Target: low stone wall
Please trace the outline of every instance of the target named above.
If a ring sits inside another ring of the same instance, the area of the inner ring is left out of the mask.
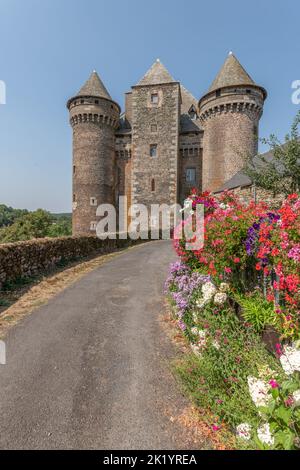
[[[256,197],[257,202],[264,202],[271,207],[280,207],[285,197],[283,194],[275,195],[270,191],[265,190],[261,188],[255,188],[252,184],[252,186],[233,188],[233,192],[238,195],[243,202],[247,204],[251,202]]]
[[[140,240],[123,239],[111,239],[101,240],[95,236],[79,236],[77,237],[45,238],[13,243],[0,244],[0,290],[6,282],[13,282],[23,278],[27,278],[49,270],[61,262],[66,262],[78,259],[87,256],[95,254],[102,254],[112,252],[117,249],[129,246],[140,242]]]

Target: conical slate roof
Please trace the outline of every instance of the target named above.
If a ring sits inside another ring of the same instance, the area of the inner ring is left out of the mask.
[[[208,91],[211,92],[226,86],[243,85],[252,85],[256,86],[255,82],[252,79],[234,55],[233,53],[230,53],[226,59],[222,67],[214,81]]]
[[[106,98],[111,100],[112,99],[106,88],[103,83],[96,71],[93,71],[89,78],[86,82],[82,87],[76,96],[89,96]]]
[[[152,85],[156,85],[166,83],[175,82],[175,81],[163,64],[161,63],[159,59],[157,59],[151,67],[143,77],[137,84],[137,86]]]

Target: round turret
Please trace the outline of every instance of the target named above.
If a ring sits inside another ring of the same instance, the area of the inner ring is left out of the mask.
[[[94,234],[97,222],[96,209],[101,203],[114,203],[114,189],[115,131],[119,124],[120,108],[118,104],[114,103],[95,70],[76,96],[68,100],[67,106],[70,113],[70,123],[73,129],[73,234]]]
[[[216,191],[228,180],[244,167],[246,156],[254,156],[258,149],[258,131],[259,121],[263,111],[263,105],[267,94],[264,88],[257,86],[232,53],[230,53],[223,66],[207,93],[199,100],[199,115],[204,129],[203,152],[203,190]]]

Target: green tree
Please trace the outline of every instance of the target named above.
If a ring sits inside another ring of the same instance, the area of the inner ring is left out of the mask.
[[[28,214],[28,210],[14,209],[3,204],[0,204],[0,227],[4,227],[13,224],[16,219],[26,214]]]
[[[50,213],[42,209],[38,209],[37,211],[31,212],[20,217],[11,225],[7,227],[0,229],[0,242],[2,243],[19,241],[24,240],[28,240],[34,238],[42,238],[46,236],[52,223],[52,218]]]
[[[269,145],[270,149],[273,154],[273,158],[269,159],[261,155],[254,157],[247,157],[244,171],[252,180],[256,186],[273,192],[274,195],[279,194],[287,195],[296,192],[300,192],[300,142],[298,129],[300,122],[300,111],[299,111],[292,124],[290,133],[286,135],[284,144],[280,143],[277,137],[273,134],[267,139],[261,139],[262,143]]]
[[[47,231],[47,236],[52,237],[57,237],[68,236],[72,235],[72,229],[71,218],[66,219],[62,218],[63,219],[54,220],[50,226]]]

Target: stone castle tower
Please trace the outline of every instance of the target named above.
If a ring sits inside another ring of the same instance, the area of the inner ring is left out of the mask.
[[[258,126],[267,92],[252,80],[235,57],[230,53],[208,92],[198,102],[178,81],[174,80],[158,59],[145,75],[125,96],[125,110],[120,116],[120,106],[113,101],[98,75],[94,72],[76,96],[70,99],[67,104],[70,114],[70,122],[73,129],[73,234],[93,234],[97,224],[96,209],[100,203],[113,203],[118,210],[118,197],[127,195],[128,205],[142,203],[148,207],[152,204],[167,204],[182,203],[193,187],[203,190],[217,191],[222,185],[243,167],[243,156],[257,153]]]

